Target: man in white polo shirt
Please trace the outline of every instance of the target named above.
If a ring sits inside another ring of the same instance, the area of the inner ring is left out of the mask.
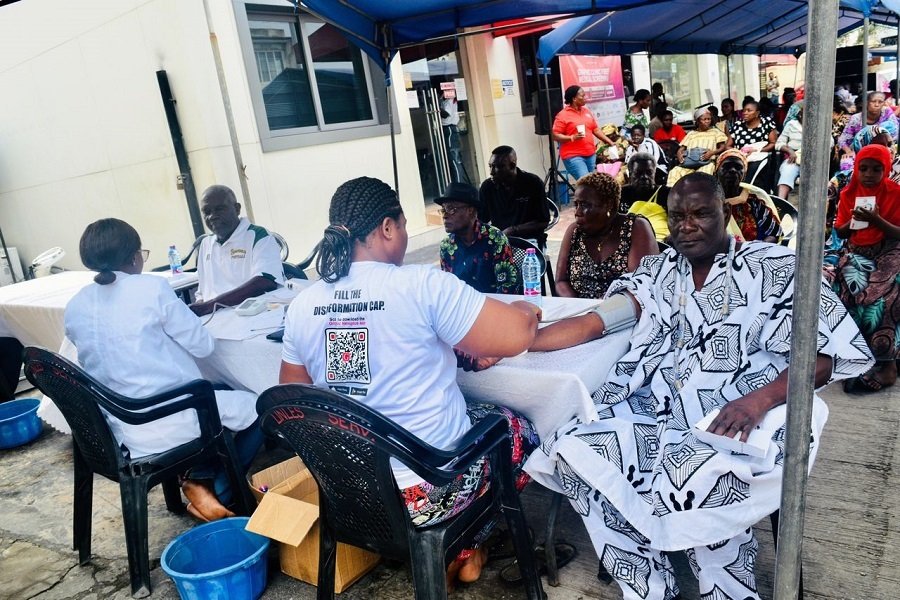
[[[284,283],[279,244],[265,228],[251,224],[246,218],[240,217],[240,205],[231,189],[222,185],[212,185],[204,191],[201,198],[201,209],[206,225],[214,233],[204,237],[199,248],[198,265],[199,285],[196,302],[189,306],[198,315],[204,315],[213,311],[215,304],[234,306],[247,299],[275,289]]]

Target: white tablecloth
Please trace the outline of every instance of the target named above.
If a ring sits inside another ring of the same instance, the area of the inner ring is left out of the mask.
[[[625,331],[576,347],[553,352],[534,352],[503,360],[492,368],[476,373],[458,371],[458,383],[467,399],[503,405],[521,412],[533,422],[541,436],[552,433],[575,415],[587,422],[597,419],[597,413],[590,394],[605,381],[609,370],[628,348],[630,332]],[[240,341],[218,339],[213,356],[197,361],[205,378],[226,383],[234,388],[259,393],[278,383],[282,345],[265,339],[264,331],[254,337]],[[551,320],[584,312],[597,304],[596,300],[560,298],[544,298],[544,320]],[[226,321],[216,322],[217,316],[207,325],[217,338],[236,327]],[[253,323],[259,317],[250,317],[239,323],[245,326],[260,326]],[[495,296],[499,299],[508,301],[517,297]]]
[[[71,298],[84,287],[92,282],[96,273],[87,271],[65,271],[59,273],[14,284],[0,287],[0,331],[17,338],[24,345],[34,345],[52,349],[60,348],[64,337],[64,316],[65,308]],[[197,280],[197,273],[187,273],[173,279],[168,272],[152,274],[169,278],[175,290],[195,284]]]
[[[580,346],[553,352],[531,352],[504,360],[489,369],[476,373],[458,371],[458,383],[467,399],[503,405],[522,413],[531,420],[542,437],[552,433],[575,415],[586,421],[596,420],[597,414],[590,394],[605,381],[610,368],[627,350],[631,332],[620,332]],[[281,305],[298,291],[279,290],[264,297],[271,302],[271,310],[252,317],[238,317],[231,308],[216,313],[205,326],[217,338],[215,350],[211,356],[197,361],[204,378],[239,389],[259,393],[278,383],[282,345],[264,337],[279,327],[283,310]],[[544,319],[549,320],[580,313],[597,304],[595,300],[544,298]],[[68,433],[66,423],[53,404],[45,399],[38,414],[55,428]],[[74,359],[74,347],[67,343],[60,352],[64,355]]]
[[[504,360],[487,370],[478,372],[459,371],[457,379],[461,389],[468,400],[502,405],[518,411],[531,420],[541,438],[553,433],[576,415],[586,422],[597,420],[598,415],[591,397],[592,392],[605,382],[610,369],[628,350],[630,331],[622,331],[576,347],[550,352],[531,352]],[[550,320],[582,313],[597,304],[596,300],[561,298],[544,298],[544,320]]]

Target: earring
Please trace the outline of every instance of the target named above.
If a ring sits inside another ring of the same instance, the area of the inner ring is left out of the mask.
[[[611,210],[608,210],[606,214],[607,218],[611,217]]]

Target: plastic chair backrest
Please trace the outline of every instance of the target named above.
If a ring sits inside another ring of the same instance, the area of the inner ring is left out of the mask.
[[[396,424],[352,399],[337,393],[303,384],[278,385],[266,391],[258,398],[257,407],[262,429],[266,434],[281,437],[295,451],[312,473],[319,486],[319,503],[330,527],[337,533],[340,539],[374,551],[402,556],[408,552],[408,530],[412,525],[393,477],[390,462],[392,455],[419,472],[431,470],[423,464],[430,449]]]
[[[533,248],[541,266],[541,276],[545,275],[547,266],[545,257],[542,251],[534,244],[526,239],[513,236],[508,236],[509,243],[513,252],[514,263],[519,272],[521,280],[522,266],[528,249]]]
[[[273,231],[269,230],[269,232],[274,238],[278,244],[280,249],[280,259],[282,262],[286,262],[289,255],[289,247],[284,237],[277,233]]]
[[[550,220],[544,231],[546,232],[553,228],[559,221],[560,217],[560,210],[557,205],[551,198],[547,197],[546,199],[550,215]]]
[[[88,376],[82,369],[49,351],[37,348],[27,348],[25,352],[25,370],[28,380],[53,400],[69,425],[78,448],[91,470],[118,482],[120,466],[126,461],[94,397],[113,394]]]
[[[794,248],[795,240],[799,225],[799,213],[797,209],[787,201],[779,197],[772,197],[773,202],[778,212],[783,233],[780,244]]]

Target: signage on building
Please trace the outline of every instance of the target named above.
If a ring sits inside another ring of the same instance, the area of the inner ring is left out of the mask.
[[[599,126],[611,123],[618,127],[622,125],[627,107],[623,87],[621,60],[619,56],[564,55],[559,57],[561,84],[563,89],[573,85],[578,85],[584,90],[587,107],[592,111]]]

